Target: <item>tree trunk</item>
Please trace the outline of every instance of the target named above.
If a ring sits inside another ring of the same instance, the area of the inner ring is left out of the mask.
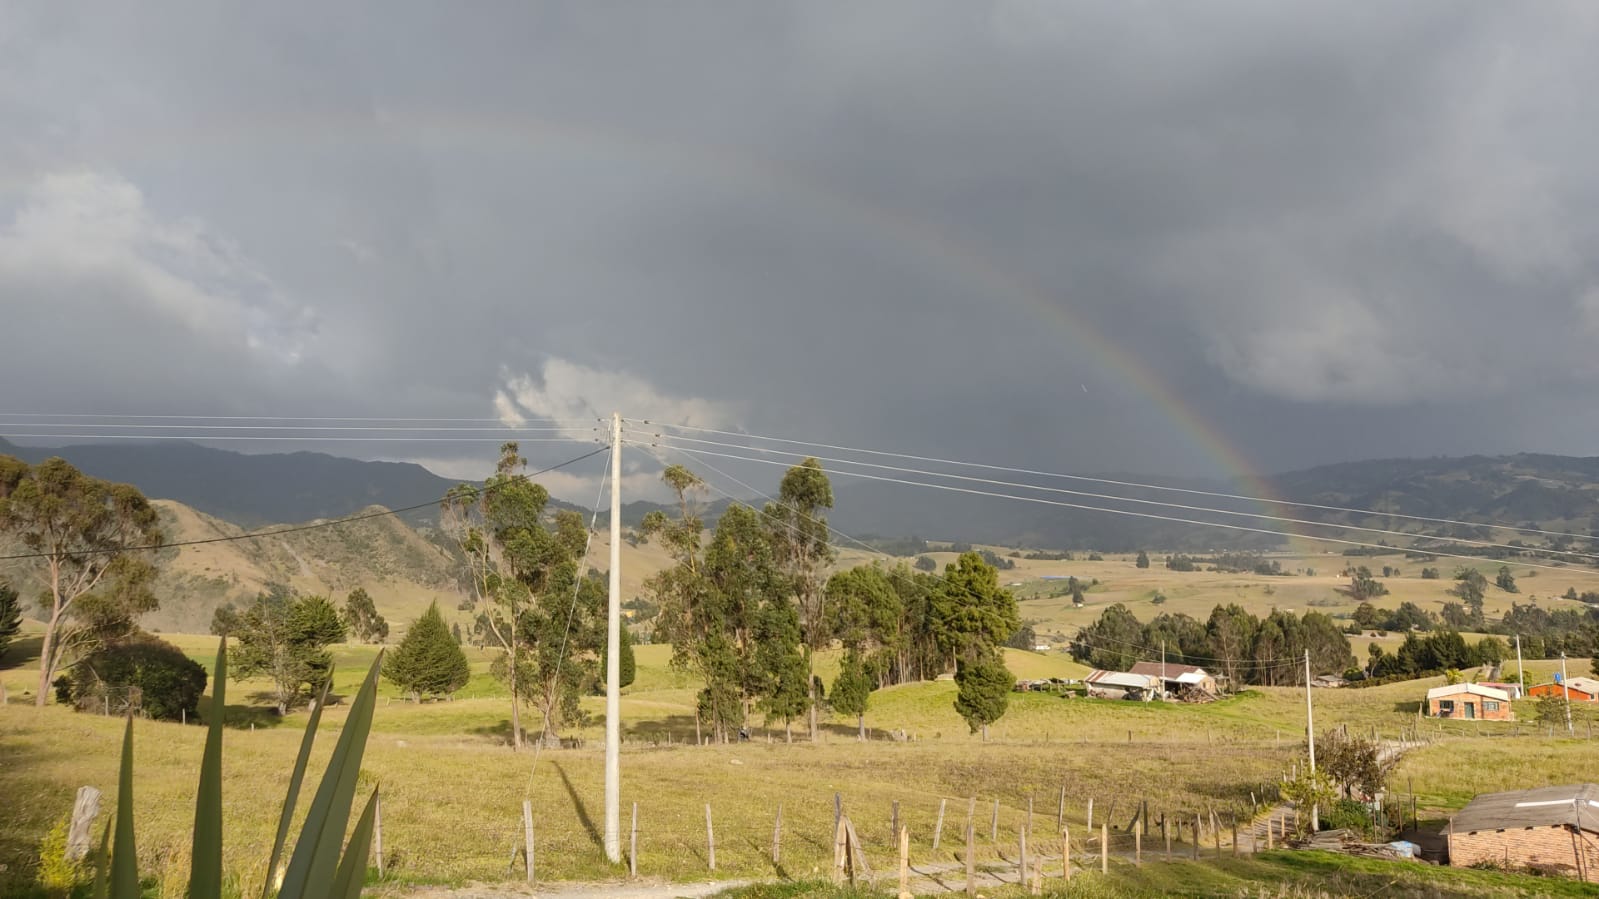
[[[860,714],[858,717],[858,741],[865,742],[867,738],[866,729],[864,723],[864,714]]]
[[[785,719],[785,742],[792,745],[792,723],[791,719]]]
[[[983,724],[981,729],[982,735],[982,740],[984,743],[988,742],[989,736],[989,729],[987,724]]]
[[[44,634],[41,646],[39,683],[35,702],[36,706],[42,707],[47,704],[51,679],[52,667],[49,663],[54,649],[54,640],[58,619],[54,615]]]

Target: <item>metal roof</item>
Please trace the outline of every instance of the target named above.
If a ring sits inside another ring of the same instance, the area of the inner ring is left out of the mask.
[[[1464,693],[1477,695],[1506,702],[1510,701],[1510,696],[1506,691],[1477,684],[1463,683],[1432,688],[1428,690],[1427,695],[1428,700]]]
[[[1139,661],[1132,666],[1130,673],[1159,677],[1169,680],[1174,680],[1187,684],[1197,684],[1210,675],[1201,667],[1172,663],[1165,663],[1146,661]]]
[[[1585,783],[1478,795],[1451,819],[1452,833],[1465,833],[1547,826],[1574,825],[1585,831],[1599,833],[1599,784]]]
[[[1100,670],[1095,669],[1084,679],[1085,683],[1126,688],[1153,689],[1159,687],[1159,678],[1157,677],[1127,672],[1119,672]]]

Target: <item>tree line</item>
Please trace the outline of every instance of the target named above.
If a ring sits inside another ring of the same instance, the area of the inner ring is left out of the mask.
[[[1107,607],[1093,624],[1081,629],[1069,646],[1072,657],[1098,669],[1125,671],[1138,661],[1165,658],[1168,662],[1200,666],[1224,677],[1233,685],[1294,685],[1305,683],[1304,652],[1309,651],[1311,674],[1343,673],[1355,662],[1348,639],[1329,616],[1312,611],[1300,616],[1276,608],[1263,619],[1235,604],[1217,605],[1205,622],[1182,613],[1163,613],[1144,624],[1121,602]]]

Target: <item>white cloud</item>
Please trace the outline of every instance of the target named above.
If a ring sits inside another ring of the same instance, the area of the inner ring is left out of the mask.
[[[728,429],[736,422],[736,411],[734,405],[704,398],[676,396],[665,392],[638,376],[622,371],[607,371],[556,357],[548,357],[537,377],[530,374],[508,375],[503,389],[497,392],[494,402],[500,420],[511,427],[520,424],[525,417],[560,420],[599,420],[617,411],[628,417],[701,427]]]
[[[9,226],[0,231],[0,281],[18,292],[50,295],[55,303],[83,303],[103,289],[114,289],[132,308],[125,311],[159,319],[207,339],[244,349],[257,358],[291,365],[298,362],[316,334],[315,310],[291,301],[238,246],[197,219],[166,220],[151,210],[138,186],[115,174],[82,171],[44,175],[29,187]]]

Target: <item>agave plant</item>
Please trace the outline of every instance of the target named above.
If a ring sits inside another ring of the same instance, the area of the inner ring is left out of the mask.
[[[356,899],[363,884],[374,823],[376,787],[369,798],[346,847],[343,838],[353,803],[359,770],[374,712],[381,651],[357,694],[295,844],[277,892],[280,899]],[[223,716],[226,675],[226,641],[224,637],[217,654],[207,736],[198,785],[191,851],[192,864],[188,891],[189,899],[220,899],[223,884],[222,759]],[[140,899],[133,814],[133,730],[130,716],[123,740],[116,815],[103,834],[92,894],[97,899]],[[311,714],[296,760],[268,864],[263,899],[271,893],[327,692],[325,687]]]

